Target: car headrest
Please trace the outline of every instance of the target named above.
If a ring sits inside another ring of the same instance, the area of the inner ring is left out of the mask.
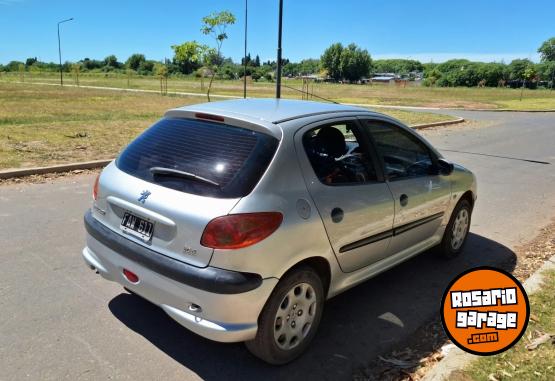
[[[329,155],[335,158],[342,156],[347,151],[347,147],[345,141],[344,135],[340,130],[334,127],[324,127],[319,130],[316,137],[318,149],[324,151]]]

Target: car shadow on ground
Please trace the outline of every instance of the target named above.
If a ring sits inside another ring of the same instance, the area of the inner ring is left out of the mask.
[[[250,355],[242,344],[225,344],[213,342],[192,333],[169,318],[162,310],[137,296],[122,293],[110,301],[109,307],[114,316],[131,329],[144,337],[169,356],[206,380],[233,379],[255,380],[284,379],[350,379],[353,372],[364,366],[378,355],[407,341],[424,323],[437,316],[442,294],[449,282],[459,273],[473,267],[487,265],[512,271],[516,263],[516,255],[507,247],[481,236],[470,233],[463,253],[455,259],[447,260],[439,258],[430,250],[330,300],[326,304],[322,321],[317,335],[306,354],[292,363],[281,367],[269,366]]]

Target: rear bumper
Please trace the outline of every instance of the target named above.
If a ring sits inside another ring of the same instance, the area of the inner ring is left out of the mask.
[[[112,231],[93,217],[92,213],[89,209],[84,216],[84,222],[87,232],[99,242],[123,256],[175,281],[186,284],[199,289],[220,294],[236,294],[253,290],[260,286],[263,278],[258,274],[234,271],[213,267],[199,268],[171,258],[136,243]]]
[[[169,316],[188,329],[202,336],[212,340],[223,342],[233,342],[246,341],[254,338],[256,334],[258,316],[279,279],[272,278],[261,280],[259,286],[249,291],[238,293],[218,293],[205,290],[176,280],[161,274],[148,266],[127,257],[109,247],[89,233],[87,237],[87,246],[83,250],[82,254],[85,261],[90,267],[96,269],[100,275],[106,279],[119,283],[130,290],[162,308]],[[138,283],[132,283],[126,279],[122,272],[124,268],[136,274],[139,278]],[[193,305],[200,306],[200,310],[192,307]]]

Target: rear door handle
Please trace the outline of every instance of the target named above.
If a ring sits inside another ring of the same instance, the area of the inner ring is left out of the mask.
[[[400,197],[400,205],[402,206],[406,206],[408,203],[408,196],[406,194],[402,194]]]

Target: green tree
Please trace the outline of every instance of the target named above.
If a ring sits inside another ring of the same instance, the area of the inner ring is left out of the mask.
[[[555,61],[555,37],[553,37],[543,42],[543,43],[538,49],[538,53],[540,53],[541,59],[543,61]]]
[[[256,83],[262,76],[259,70],[255,70],[251,73],[251,77]]]
[[[153,73],[155,64],[156,64],[156,61],[149,60],[145,60],[139,65],[138,72],[143,75],[148,75]]]
[[[400,59],[384,59],[373,61],[373,66],[374,72],[379,73],[386,73],[407,74],[413,71],[421,71],[424,69],[422,63],[416,60]]]
[[[340,69],[342,78],[346,79],[349,81],[357,81],[364,77],[368,76],[371,68],[372,62],[371,58],[367,50],[361,50],[356,44],[352,43],[345,48],[343,50],[340,56]]]
[[[125,64],[129,68],[135,71],[137,71],[139,68],[142,62],[146,61],[145,56],[142,54],[135,53],[128,58]]]
[[[427,86],[433,86],[439,81],[442,76],[442,74],[437,68],[435,65],[431,65],[427,71],[425,72],[425,76],[424,85]]]
[[[320,60],[322,68],[325,69],[330,77],[336,80],[340,80],[342,78],[341,67],[341,55],[344,49],[342,43],[334,43],[324,51],[322,55]]]
[[[245,61],[246,61],[246,65],[251,65],[251,60],[252,62],[250,52],[245,56],[247,57],[242,57],[241,60],[241,65],[245,65]]]
[[[307,75],[314,74],[318,73],[320,69],[320,60],[316,59],[304,59],[299,62],[298,67],[299,74],[303,75]]]
[[[208,64],[212,66],[212,73],[208,87],[207,92],[208,101],[210,101],[210,93],[215,74],[221,63],[213,59],[221,57],[221,48],[223,43],[228,37],[226,31],[228,26],[233,25],[236,20],[235,16],[229,11],[222,11],[220,12],[215,12],[202,18],[203,25],[200,31],[205,35],[213,37],[216,46],[213,51],[209,51],[205,58],[207,58]]]
[[[538,74],[541,79],[548,82],[548,86],[549,88],[553,88],[555,84],[554,82],[555,76],[555,61],[545,61],[541,63],[537,66],[537,68]]]
[[[25,64],[26,67],[29,67],[37,63],[38,61],[36,57],[30,57],[32,58],[27,58]]]
[[[530,65],[526,67],[523,74],[523,79],[527,81],[530,81],[536,78],[537,74],[537,72],[534,66],[535,65]]]
[[[19,65],[22,64],[23,64],[23,62],[17,61],[10,61],[5,67],[6,71],[8,71],[15,72],[19,70]]]
[[[531,61],[527,59],[514,59],[508,66],[509,78],[513,80],[521,80],[525,79],[525,72],[528,67],[534,65]]]
[[[174,55],[173,62],[179,67],[181,72],[185,74],[189,74],[203,65],[204,56],[208,48],[208,47],[193,40],[185,42],[180,45],[174,45],[170,47],[174,50]]]
[[[122,65],[119,61],[118,63],[117,57],[114,55],[110,55],[104,58],[104,66],[116,69],[121,67]]]
[[[298,63],[293,63],[291,62],[283,66],[282,71],[283,76],[290,77],[297,76],[300,74],[299,65]]]
[[[161,77],[167,77],[168,75],[168,69],[166,65],[159,62],[156,62],[154,65],[154,70],[153,70],[155,75]]]
[[[84,70],[89,70],[100,69],[103,65],[104,67],[104,62],[102,61],[92,59],[92,60],[88,58],[84,58],[81,62],[82,65]]]
[[[500,81],[505,79],[506,73],[506,65],[499,63],[477,63],[477,72],[479,80],[484,80],[486,86],[494,87],[498,85]]]

